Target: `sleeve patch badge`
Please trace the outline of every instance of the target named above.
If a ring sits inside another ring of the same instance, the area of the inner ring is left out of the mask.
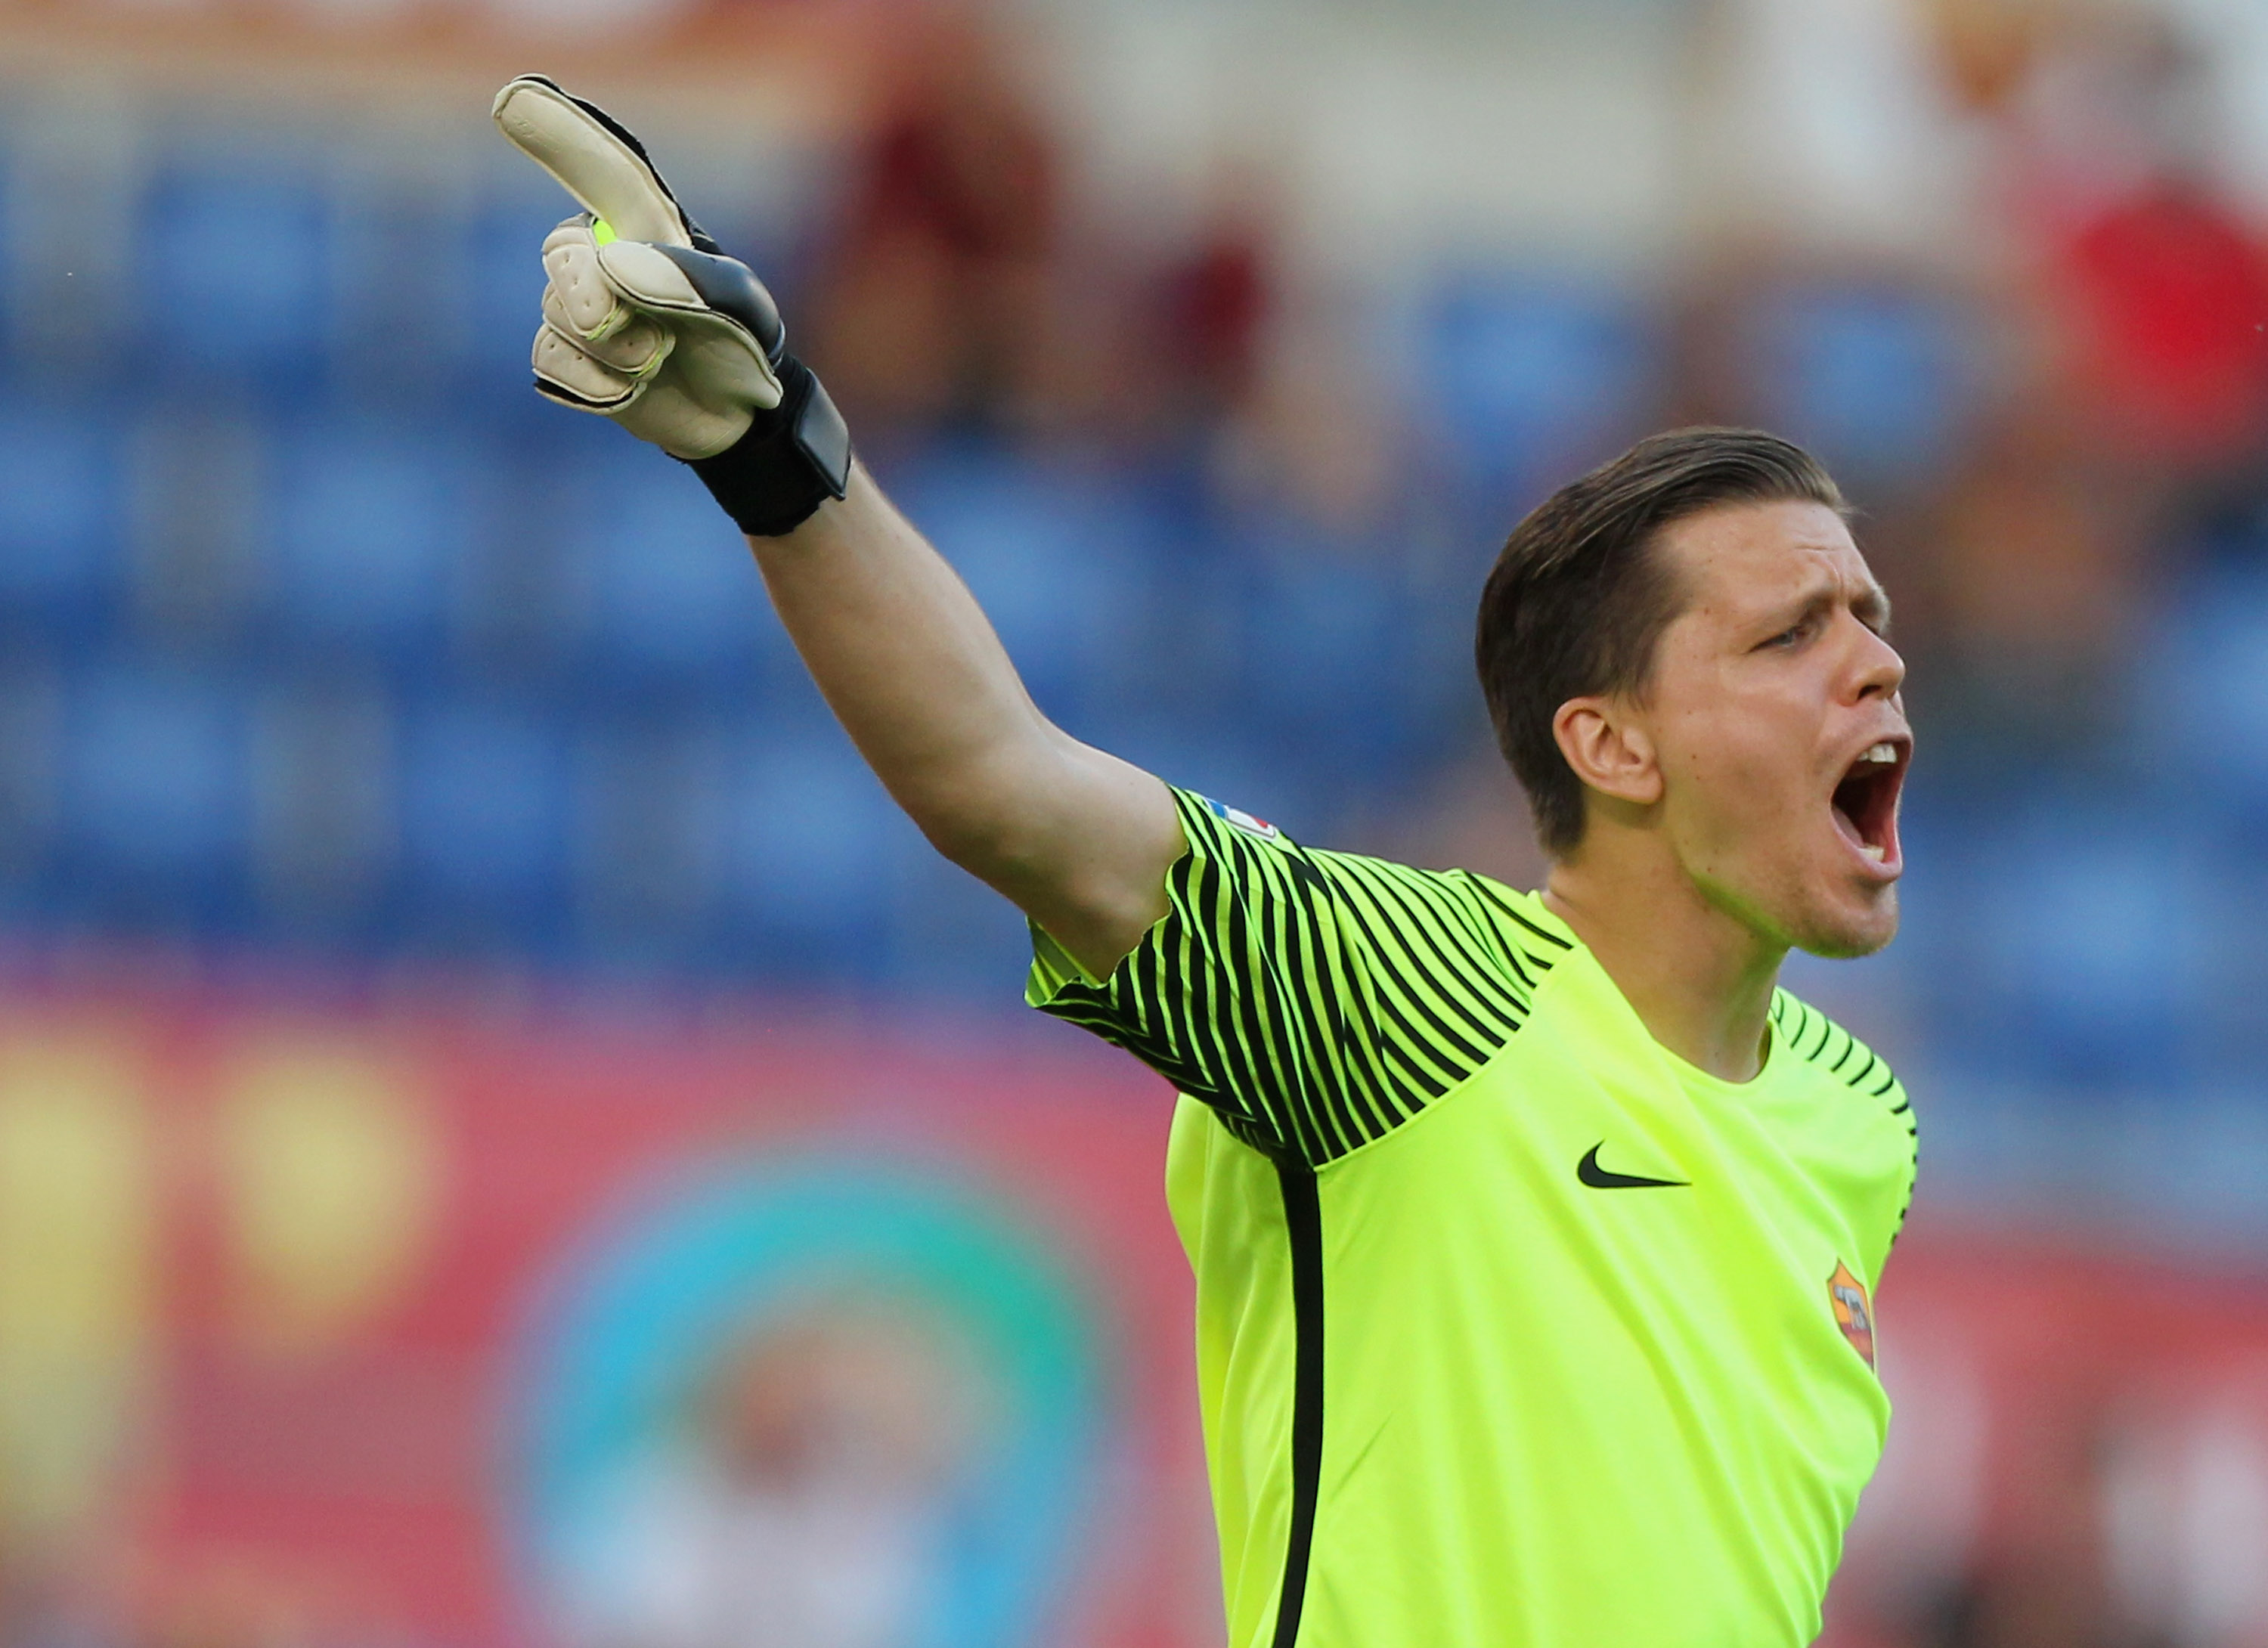
[[[1282,840],[1281,833],[1275,826],[1252,814],[1205,797],[1204,804],[1213,815],[1232,827],[1262,840],[1274,842]]]
[[[1868,1296],[1865,1287],[1839,1259],[1827,1286],[1837,1327],[1871,1369],[1875,1367],[1874,1330]]]

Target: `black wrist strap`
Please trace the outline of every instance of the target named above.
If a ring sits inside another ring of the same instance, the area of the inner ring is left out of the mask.
[[[747,433],[735,445],[709,458],[686,460],[742,532],[753,536],[783,536],[807,519],[827,499],[844,497],[851,456],[850,436],[843,417],[813,372],[793,357],[784,354],[774,364],[785,392],[778,408],[758,412]]]

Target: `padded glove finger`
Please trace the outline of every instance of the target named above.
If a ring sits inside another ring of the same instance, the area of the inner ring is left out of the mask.
[[[588,215],[581,215],[562,223],[546,239],[542,259],[548,277],[541,305],[546,325],[566,342],[602,364],[636,379],[656,369],[675,342],[667,327],[640,311],[610,283],[602,268]]]
[[[686,216],[637,139],[597,106],[572,96],[544,76],[524,74],[502,87],[492,105],[491,116],[508,139],[550,173],[582,206],[625,238],[713,251],[721,249]]]
[[[641,376],[657,368],[674,346],[675,339],[666,327],[622,305],[596,334],[587,333],[579,327],[554,288],[547,287],[541,310],[547,326],[567,343],[601,364],[630,376]]]
[[[548,398],[573,408],[615,416],[644,394],[646,382],[636,375],[619,371],[588,355],[568,336],[547,323],[535,335],[530,358],[537,391]]]
[[[546,306],[549,313],[555,299],[565,329],[578,338],[594,341],[607,336],[628,320],[621,298],[601,270],[591,219],[586,213],[563,221],[545,239],[541,255],[547,279]]]

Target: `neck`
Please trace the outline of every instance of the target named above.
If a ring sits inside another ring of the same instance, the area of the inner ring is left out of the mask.
[[[1598,840],[1595,828],[1578,852],[1553,864],[1543,899],[1590,950],[1655,1040],[1690,1063],[1719,1078],[1738,1083],[1755,1078],[1762,1068],[1767,1019],[1786,945],[1767,939],[1706,899],[1683,868],[1660,850],[1658,837],[1630,843]]]

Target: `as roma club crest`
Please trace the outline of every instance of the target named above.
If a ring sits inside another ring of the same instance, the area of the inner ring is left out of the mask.
[[[1827,1284],[1837,1326],[1872,1370],[1875,1365],[1874,1334],[1870,1303],[1866,1288],[1840,1260]]]

